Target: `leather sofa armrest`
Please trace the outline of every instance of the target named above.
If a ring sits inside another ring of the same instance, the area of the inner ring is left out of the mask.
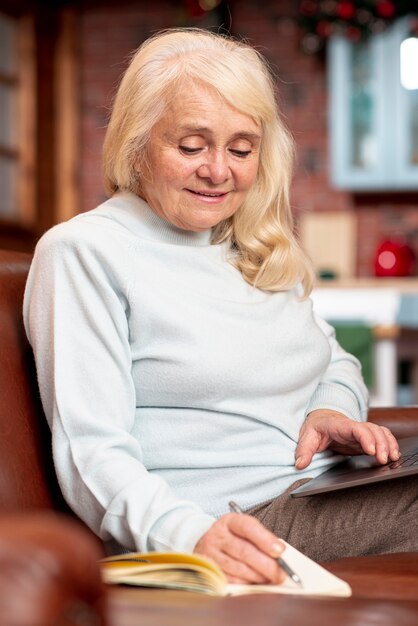
[[[54,626],[58,624],[68,626],[106,626],[106,593],[105,586],[101,579],[98,561],[104,555],[100,545],[87,530],[74,520],[61,514],[50,512],[0,514],[0,593],[1,623],[10,626]]]
[[[389,428],[397,438],[407,437],[409,436],[418,435],[418,407],[409,406],[407,407],[371,407],[369,410],[368,417],[369,421]]]

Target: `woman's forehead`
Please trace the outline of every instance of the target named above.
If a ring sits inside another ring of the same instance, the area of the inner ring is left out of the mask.
[[[170,99],[162,117],[157,126],[168,124],[180,130],[194,132],[204,132],[211,129],[213,124],[220,123],[228,124],[232,127],[236,126],[237,130],[242,128],[241,132],[250,135],[260,136],[261,126],[255,118],[242,112],[232,105],[212,87],[190,81],[185,88],[177,91]]]

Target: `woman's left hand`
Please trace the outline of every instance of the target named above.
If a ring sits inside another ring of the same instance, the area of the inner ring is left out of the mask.
[[[369,422],[355,422],[344,415],[335,411],[326,409],[319,409],[311,412],[307,417],[299,433],[299,439],[295,454],[296,460],[295,464],[297,469],[304,469],[310,464],[315,453],[330,449],[341,454],[351,455],[364,454],[375,456],[378,463],[383,464],[398,460],[400,456],[398,442],[389,429]]]

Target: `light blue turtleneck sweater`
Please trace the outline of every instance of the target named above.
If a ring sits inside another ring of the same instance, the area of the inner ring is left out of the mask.
[[[210,232],[197,233],[182,231],[158,218],[144,202],[131,193],[118,194],[95,209],[56,226],[44,234],[37,245],[25,292],[24,322],[35,356],[42,402],[52,431],[55,465],[63,493],[73,509],[104,540],[112,540],[131,550],[190,550],[218,516],[226,512],[229,499],[237,500],[244,509],[279,495],[298,478],[322,473],[337,457],[328,452],[317,455],[308,470],[296,472],[294,455],[298,434],[307,413],[316,408],[336,409],[354,420],[366,420],[367,392],[362,380],[358,362],[336,343],[332,327],[313,316],[311,299],[300,301],[295,290],[273,293],[251,288],[228,260],[228,245],[210,245]]]

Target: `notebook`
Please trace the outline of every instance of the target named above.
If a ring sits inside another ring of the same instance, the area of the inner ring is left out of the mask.
[[[287,577],[282,584],[228,584],[226,577],[215,562],[197,554],[152,552],[146,553],[125,553],[104,558],[100,561],[102,577],[105,583],[165,589],[176,589],[218,596],[230,596],[256,594],[282,594],[320,596],[338,596],[349,597],[352,593],[350,585],[284,541],[285,547],[283,554],[287,564],[300,576],[301,585],[297,585],[291,578]]]
[[[364,485],[411,475],[418,474],[418,436],[398,439],[401,455],[400,460],[380,466],[372,456],[362,455],[350,457],[337,464],[322,474],[305,483],[291,492],[291,497],[299,497],[329,492],[356,486]]]

